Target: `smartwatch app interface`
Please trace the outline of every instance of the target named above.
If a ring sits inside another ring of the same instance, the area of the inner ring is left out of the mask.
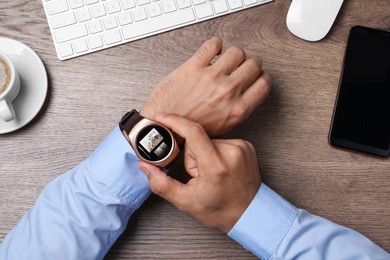
[[[141,130],[138,136],[137,141],[137,148],[139,153],[146,159],[152,161],[158,161],[163,159],[168,156],[171,150],[172,146],[172,140],[171,136],[167,130],[160,126],[156,125],[152,125],[145,128]]]

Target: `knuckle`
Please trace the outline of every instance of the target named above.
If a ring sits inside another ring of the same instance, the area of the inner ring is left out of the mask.
[[[244,140],[239,140],[241,141],[241,145],[243,146],[241,146],[244,151],[248,151],[252,152],[256,150],[255,149],[253,145],[253,144],[248,141]]]
[[[233,46],[229,48],[228,51],[230,53],[234,56],[241,57],[239,58],[245,59],[246,55],[244,50],[241,48],[237,46]]]
[[[232,89],[240,90],[240,93],[242,88],[242,87],[246,85],[248,83],[250,76],[250,74],[253,72],[245,71],[241,71],[240,75],[238,76],[232,77],[230,87]]]
[[[248,116],[249,116],[250,110],[249,112],[249,107],[245,104],[240,103],[234,107],[231,114],[231,119],[236,123],[240,122]]]
[[[263,64],[262,63],[261,59],[256,58],[254,57],[250,57],[252,58],[248,58],[246,62],[248,62],[250,66],[251,67],[252,67],[256,70],[260,71],[262,67]]]
[[[245,158],[244,154],[244,150],[242,146],[241,148],[240,142],[236,142],[235,145],[230,148],[228,154],[229,152],[229,164],[233,165],[233,166],[233,168],[235,168],[234,166],[237,165],[241,164],[244,158]]]
[[[246,141],[241,139],[235,139],[235,144],[238,148],[239,147],[240,150],[242,150],[246,148]]]
[[[217,179],[221,179],[224,178],[229,171],[229,167],[230,168],[227,162],[225,161],[220,161],[220,163],[216,164],[213,169],[214,175]]]
[[[235,116],[241,118],[247,114],[247,107],[246,107],[242,105],[238,105],[238,107],[237,105],[234,111]]]
[[[265,88],[269,91],[271,90],[272,80],[268,72],[263,71],[261,75],[262,78],[264,83],[263,82],[263,87]]]
[[[219,48],[218,41],[214,40],[215,39],[212,39],[208,40],[202,44],[197,53],[198,56],[201,57],[207,56],[207,54],[211,52],[211,53],[215,53],[219,51]]]
[[[232,150],[231,148],[231,156],[234,158],[240,158],[242,155],[243,151],[242,142],[238,141],[240,142],[236,142],[236,144]]]
[[[197,123],[194,123],[190,126],[189,131],[189,135],[192,136],[196,136],[203,135],[205,134],[205,130],[204,129],[201,125]]]

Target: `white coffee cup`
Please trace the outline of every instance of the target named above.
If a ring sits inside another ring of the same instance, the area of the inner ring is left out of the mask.
[[[4,52],[0,51],[0,111],[0,118],[6,122],[13,121],[16,117],[15,112],[12,103],[18,95],[20,90],[20,79],[18,74],[12,62],[8,56]],[[4,71],[6,71],[7,75],[4,74]],[[8,75],[9,78],[5,79]]]

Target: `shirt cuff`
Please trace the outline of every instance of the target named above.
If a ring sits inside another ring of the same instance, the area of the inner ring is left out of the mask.
[[[238,221],[228,234],[233,239],[247,249],[262,259],[267,259],[271,256],[278,246],[292,225],[296,217],[298,212],[297,208],[284,199],[266,185],[262,183],[257,193],[251,203]]]
[[[88,159],[88,163],[91,175],[98,182],[104,185],[112,192],[121,199],[124,200],[132,206],[137,208],[147,199],[151,192],[148,179],[144,173],[138,167],[139,160],[128,141],[126,140],[118,125],[106,138]]]

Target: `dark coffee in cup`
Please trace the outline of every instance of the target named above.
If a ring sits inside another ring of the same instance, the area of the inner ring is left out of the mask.
[[[10,69],[8,65],[4,60],[0,58],[0,95],[6,90],[9,85],[11,78],[11,73]]]
[[[12,102],[16,99],[20,91],[20,79],[16,70],[15,69],[14,65],[11,60],[4,52],[0,51],[0,117],[3,121],[8,122],[16,118],[16,114],[14,110]]]

